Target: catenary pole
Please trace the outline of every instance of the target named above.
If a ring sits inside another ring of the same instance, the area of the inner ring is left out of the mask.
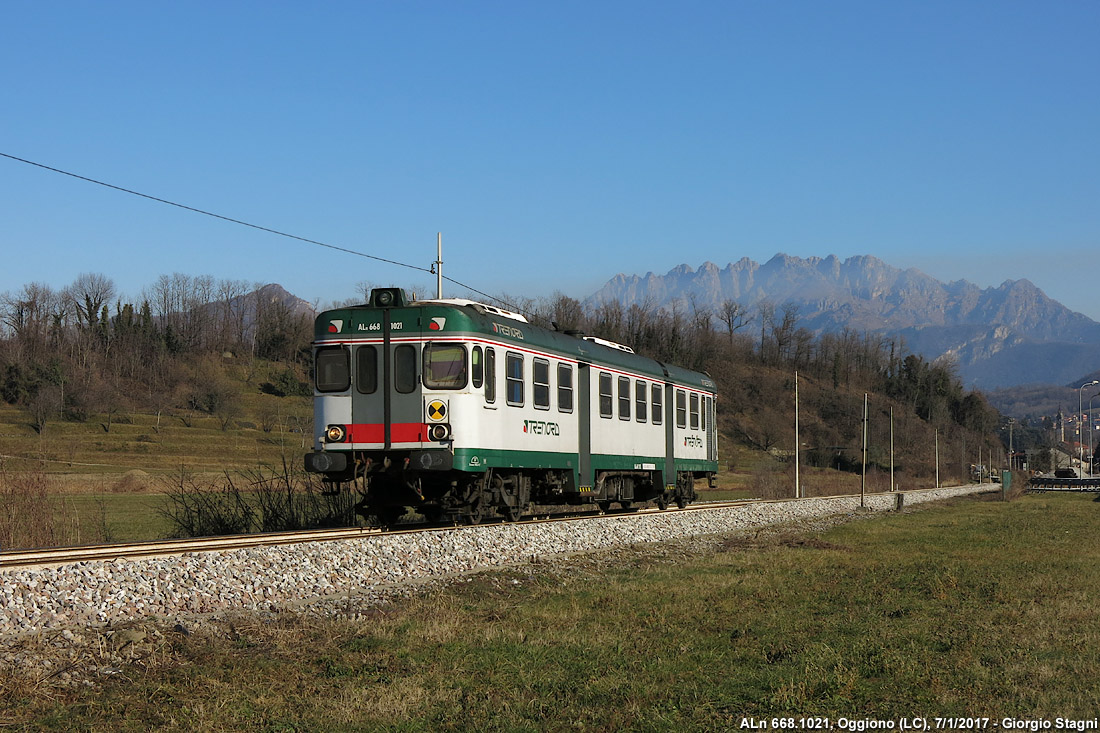
[[[437,281],[437,298],[442,299],[442,274],[441,270],[442,266],[442,256],[441,233],[437,233],[437,259],[435,263],[436,267]]]
[[[798,374],[795,370],[794,377],[794,392],[795,414],[795,492],[795,498],[801,498],[800,471],[799,436],[799,410],[798,387]]]
[[[863,413],[863,436],[862,459],[861,496],[860,507],[865,507],[866,470],[867,446],[868,410],[868,396],[865,392],[864,410]]]

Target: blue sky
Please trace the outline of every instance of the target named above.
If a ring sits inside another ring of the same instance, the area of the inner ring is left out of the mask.
[[[1100,2],[745,2],[329,2],[10,2],[0,10],[0,151],[180,203],[358,251],[425,267],[434,260],[436,231],[444,233],[444,273],[489,293],[587,296],[617,273],[664,272],[681,263],[765,261],[778,252],[801,256],[872,254],[897,267],[915,267],[943,280],[967,279],[983,287],[1027,277],[1067,306],[1100,320],[1100,297],[1091,287],[1100,245]],[[36,280],[61,289],[82,272],[104,272],[130,300],[163,273],[280,283],[302,297],[324,303],[353,296],[359,281],[434,289],[433,276],[236,226],[0,158],[0,294]]]

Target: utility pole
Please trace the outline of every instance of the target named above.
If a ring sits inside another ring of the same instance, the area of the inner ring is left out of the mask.
[[[798,374],[795,370],[794,377],[795,424],[795,498],[801,498],[800,477],[799,428],[799,410],[798,387]]]
[[[1014,450],[1013,445],[1013,435],[1014,419],[1010,419],[1009,422],[1009,469],[1010,471],[1014,470],[1014,461],[1013,454]]]
[[[861,494],[861,500],[860,504],[861,508],[865,506],[866,472],[867,444],[868,410],[868,396],[866,392],[865,395],[863,417],[863,436],[862,459]]]
[[[894,475],[894,434],[893,413],[893,409],[891,405],[890,410],[890,492],[896,491]]]
[[[437,233],[437,259],[435,262],[435,267],[437,278],[437,298],[442,300],[442,272],[441,274],[442,261],[441,233]]]
[[[938,428],[936,428],[935,433],[935,451],[936,473],[936,489],[940,488],[939,462],[938,441]]]

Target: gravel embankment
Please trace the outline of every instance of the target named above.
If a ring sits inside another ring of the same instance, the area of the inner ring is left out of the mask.
[[[278,607],[339,598],[382,598],[394,586],[560,555],[727,532],[859,511],[859,496],[780,503],[764,503],[696,512],[606,516],[585,521],[536,525],[487,525],[456,532],[434,532],[183,555],[170,557],[87,562],[42,569],[0,569],[0,637],[68,628],[108,626],[149,617],[172,620],[234,610],[272,610]],[[989,484],[905,493],[905,506],[990,490]],[[877,512],[896,508],[897,494],[867,495],[866,508]]]

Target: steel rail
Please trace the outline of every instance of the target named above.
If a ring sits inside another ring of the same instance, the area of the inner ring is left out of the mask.
[[[672,507],[662,510],[657,507],[638,507],[607,513],[596,511],[555,514],[539,513],[516,522],[494,521],[473,525],[443,525],[411,524],[386,530],[366,527],[341,528],[178,539],[70,547],[12,550],[0,551],[0,569],[44,567],[92,561],[110,561],[133,558],[177,555],[187,553],[222,551],[258,547],[367,538],[432,531],[458,531],[496,525],[518,525],[554,522],[582,521],[597,518],[623,518],[651,514],[665,514],[722,509],[740,506],[790,503],[851,498],[859,495],[843,494],[800,498],[754,499],[695,503],[683,508]],[[899,492],[883,492],[872,495],[886,496],[933,491],[937,489],[919,489]]]

